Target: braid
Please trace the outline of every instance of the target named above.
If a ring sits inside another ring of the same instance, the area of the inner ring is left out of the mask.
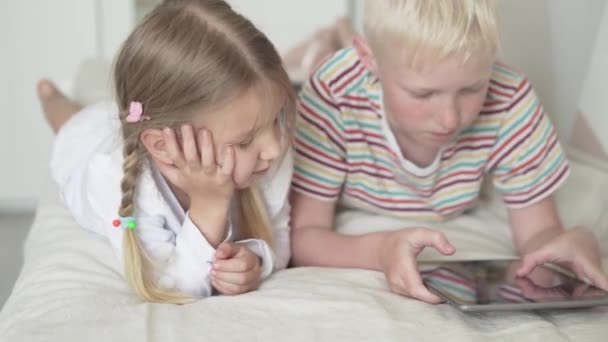
[[[132,216],[135,210],[134,198],[136,190],[137,179],[141,168],[142,161],[138,147],[138,142],[137,137],[126,138],[123,153],[124,158],[123,165],[123,177],[121,183],[122,198],[118,214],[122,217]]]
[[[192,302],[194,300],[179,293],[161,289],[152,281],[147,273],[152,263],[151,259],[146,255],[145,251],[140,244],[133,230],[125,228],[123,240],[123,254],[126,280],[142,300],[149,302],[183,304]],[[123,167],[123,177],[121,183],[122,198],[119,210],[120,217],[134,216],[135,208],[135,197],[137,181],[139,176],[144,159],[141,154],[137,135],[133,135],[125,138],[123,154],[124,158]]]

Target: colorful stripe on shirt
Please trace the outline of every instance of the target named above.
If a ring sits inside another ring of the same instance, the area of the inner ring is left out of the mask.
[[[495,65],[484,105],[476,121],[443,150],[436,168],[422,174],[412,171],[402,162],[401,152],[389,142],[390,129],[385,129],[386,122],[382,108],[382,95],[379,82],[362,64],[353,49],[345,49],[338,52],[326,61],[303,88],[300,94],[298,107],[299,113],[296,128],[296,156],[293,188],[297,191],[321,200],[336,201],[343,206],[413,219],[435,220],[453,216],[473,206],[477,202],[482,181],[486,175],[490,175],[496,188],[502,192],[506,204],[512,207],[525,207],[544,198],[555,190],[568,174],[568,165],[558,141],[556,134],[528,80],[519,73],[502,64]]]

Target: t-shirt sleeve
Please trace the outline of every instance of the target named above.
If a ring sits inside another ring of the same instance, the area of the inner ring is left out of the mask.
[[[304,86],[300,93],[298,101],[298,116],[296,121],[294,174],[292,183],[293,190],[324,201],[335,201],[339,197],[346,174],[346,157],[344,131],[344,125],[339,107],[332,95],[328,86],[321,81],[315,74]]]
[[[567,160],[561,146],[555,129],[544,110],[535,91],[528,80],[524,78],[515,89],[510,105],[498,131],[497,141],[490,155],[488,167],[492,175],[493,184],[502,194],[504,202],[508,207],[515,208],[527,207],[544,199],[553,193],[565,180],[570,172]]]

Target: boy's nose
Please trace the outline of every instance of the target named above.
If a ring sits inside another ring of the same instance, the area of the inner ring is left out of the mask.
[[[460,114],[459,110],[455,104],[452,103],[443,108],[439,116],[439,124],[441,128],[447,132],[451,132],[455,130],[459,127],[460,123]]]

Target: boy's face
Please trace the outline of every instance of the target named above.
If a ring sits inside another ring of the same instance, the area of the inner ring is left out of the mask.
[[[485,99],[495,58],[477,58],[473,56],[465,62],[460,56],[450,57],[435,65],[418,70],[411,67],[395,55],[385,54],[380,58],[376,59],[372,70],[379,78],[383,90],[384,108],[391,127],[400,142],[405,142],[412,146],[435,150],[445,145],[460,132],[471,125],[479,114]]]

